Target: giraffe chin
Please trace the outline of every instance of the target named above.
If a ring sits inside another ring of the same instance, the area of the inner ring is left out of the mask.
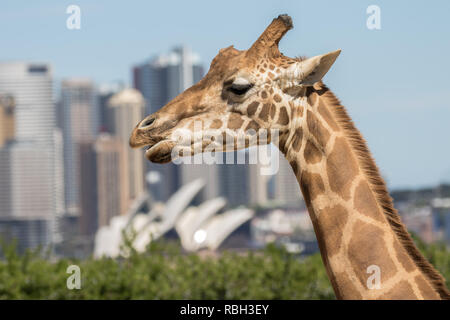
[[[172,155],[171,155],[173,147],[175,146],[175,142],[173,141],[168,140],[164,140],[159,142],[147,149],[145,153],[145,157],[150,161],[154,163],[158,163],[162,164],[170,162],[172,159]]]

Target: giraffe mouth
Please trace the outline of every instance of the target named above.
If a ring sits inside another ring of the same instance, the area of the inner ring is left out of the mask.
[[[172,150],[175,145],[175,142],[171,140],[163,140],[156,143],[157,144],[150,145],[148,146],[145,152],[145,157],[150,161],[154,163],[167,163],[171,161],[172,159]]]

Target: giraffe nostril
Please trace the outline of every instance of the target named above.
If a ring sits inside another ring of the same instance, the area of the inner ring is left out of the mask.
[[[140,128],[141,126],[141,128],[150,126],[155,120],[155,118],[151,118],[146,120],[141,124]]]

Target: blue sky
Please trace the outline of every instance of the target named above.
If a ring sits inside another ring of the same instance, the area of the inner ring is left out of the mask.
[[[142,61],[157,53],[165,52],[177,44],[187,44],[200,54],[206,68],[220,48],[233,44],[239,49],[247,49],[274,17],[281,13],[287,13],[293,17],[294,27],[280,43],[280,50],[288,56],[315,55],[341,48],[343,52],[324,80],[341,100],[365,137],[390,188],[431,186],[444,181],[450,181],[450,93],[448,89],[450,68],[449,54],[450,48],[450,1],[363,1],[172,1],[46,1],[2,0],[0,7],[0,60],[50,61],[54,68],[55,80],[75,76],[92,77],[98,84],[119,81],[130,83],[132,65]],[[67,30],[65,10],[71,3],[81,6],[81,30]],[[366,25],[366,8],[373,3],[381,8],[381,30],[367,30]]]

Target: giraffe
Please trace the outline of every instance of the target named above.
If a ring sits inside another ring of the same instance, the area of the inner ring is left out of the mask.
[[[287,31],[293,28],[292,19],[287,15],[279,15],[271,23],[248,50],[238,50],[231,46],[220,50],[212,62],[209,71],[202,80],[182,93],[158,111],[146,117],[137,124],[130,137],[130,147],[147,147],[146,156],[151,162],[164,163],[174,160],[174,150],[181,144],[179,140],[172,138],[175,131],[181,129],[191,134],[190,143],[181,155],[192,155],[204,152],[208,144],[213,143],[217,152],[224,149],[231,137],[234,149],[246,148],[251,145],[271,143],[272,135],[268,134],[266,139],[251,139],[255,134],[244,134],[244,144],[236,144],[237,132],[259,132],[278,130],[277,146],[289,162],[298,181],[318,240],[320,252],[331,284],[338,299],[450,299],[450,293],[445,285],[445,280],[421,254],[414,244],[394,207],[383,180],[365,142],[341,103],[321,80],[340,54],[340,50],[309,58],[288,58],[279,51],[278,44]],[[380,278],[379,286],[370,286],[368,280],[373,270],[378,270]],[[217,132],[222,139],[205,138],[211,131]],[[202,125],[200,131],[203,135],[195,134],[194,127],[199,121]]]

